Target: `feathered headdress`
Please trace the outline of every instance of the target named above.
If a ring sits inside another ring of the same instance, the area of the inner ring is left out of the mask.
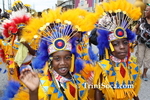
[[[23,33],[24,38],[27,40],[31,40],[33,36],[38,35],[41,37],[41,43],[38,52],[39,52],[38,55],[33,62],[34,68],[39,69],[43,68],[43,65],[44,67],[46,61],[49,59],[49,55],[50,55],[55,52],[61,50],[68,50],[72,52],[75,56],[79,56],[78,55],[76,52],[75,40],[73,37],[77,32],[82,31],[88,31],[92,29],[97,20],[96,19],[97,16],[95,14],[87,12],[87,11],[79,9],[72,9],[67,11],[63,13],[61,13],[61,9],[59,8],[55,10],[50,10],[47,12],[43,12],[41,18],[33,18],[26,27]],[[37,64],[40,60],[40,65],[37,66]],[[28,34],[30,31],[31,35],[29,37]]]
[[[15,1],[12,8],[13,11],[11,15],[10,16],[10,20],[4,23],[3,26],[3,30],[4,28],[3,32],[3,36],[7,38],[11,36],[12,35],[18,34],[17,33],[19,28],[26,26],[31,16],[31,14],[27,12],[27,10],[21,1],[17,0],[19,1]]]
[[[110,48],[112,52],[114,50],[113,45],[112,47],[111,41],[118,40],[116,39],[126,38],[130,41],[134,40],[135,34],[127,28],[131,25],[132,22],[139,19],[141,15],[140,8],[138,8],[134,6],[125,0],[117,0],[115,1],[105,2],[100,5],[97,5],[96,9],[96,13],[101,17],[103,17],[99,20],[99,24],[98,31],[97,31],[99,34],[97,41],[98,41],[99,54],[102,55],[106,54],[106,49]],[[102,15],[101,12],[104,11],[104,12]]]

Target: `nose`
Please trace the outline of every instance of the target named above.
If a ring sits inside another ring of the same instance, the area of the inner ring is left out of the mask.
[[[120,49],[124,49],[125,47],[123,43],[120,43]]]
[[[60,63],[61,65],[65,64],[65,59],[63,59],[65,58],[61,59]]]

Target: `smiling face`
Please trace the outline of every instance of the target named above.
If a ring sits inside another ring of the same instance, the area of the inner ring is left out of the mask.
[[[71,55],[70,51],[58,51],[52,54],[53,59],[52,62],[52,64],[51,65],[54,70],[60,75],[64,77],[69,78],[70,77],[70,73],[69,73],[71,65]]]
[[[124,39],[117,39],[119,40],[112,41],[112,44],[114,48],[114,52],[113,50],[112,55],[120,59],[123,59],[127,56],[128,52],[128,45],[129,43],[127,39],[123,38]]]

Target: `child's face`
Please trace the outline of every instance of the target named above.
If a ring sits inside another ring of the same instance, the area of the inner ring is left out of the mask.
[[[54,53],[53,52],[52,58],[53,56],[52,64],[53,65],[51,65],[54,70],[60,75],[65,77],[68,78],[70,74],[69,75],[69,71],[71,66],[71,53],[68,51],[58,51]]]
[[[129,43],[127,39],[125,38],[121,39],[120,39],[113,41],[112,40],[112,44],[114,48],[114,52],[113,50],[112,55],[120,59],[123,59],[127,56],[128,52],[128,45]]]

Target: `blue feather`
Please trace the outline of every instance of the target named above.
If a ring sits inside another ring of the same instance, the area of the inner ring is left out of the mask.
[[[8,81],[8,85],[6,86],[6,90],[4,90],[4,94],[2,98],[3,100],[10,100],[8,98],[13,98],[17,93],[20,87],[20,83],[16,81],[10,80],[10,81]],[[4,99],[5,98],[5,99]],[[7,98],[7,99],[6,99]]]
[[[82,59],[78,58],[77,58],[75,62],[75,72],[79,73],[84,67],[84,61]]]
[[[42,40],[41,40],[39,48],[37,54],[36,58],[35,59],[34,58],[32,62],[33,68],[38,69],[42,69],[44,66],[46,62],[49,58],[48,51],[48,43],[46,41]],[[49,42],[49,44],[50,44],[50,43]]]
[[[99,29],[97,29],[98,34],[99,34],[97,39],[98,45],[97,46],[99,50],[99,55],[103,55],[104,53],[105,48],[109,48],[109,45],[108,36],[110,32],[105,30]]]
[[[98,61],[98,56],[95,54],[94,53],[92,50],[92,49],[91,45],[88,50],[88,52],[90,59],[94,62]]]
[[[132,42],[135,40],[136,34],[129,29],[126,29],[127,35],[127,39]]]
[[[79,55],[76,50],[76,42],[77,38],[71,38],[69,42],[72,44],[72,49],[71,53],[75,55],[75,57],[79,57]]]
[[[1,97],[0,100],[9,100],[9,98],[7,97]]]

